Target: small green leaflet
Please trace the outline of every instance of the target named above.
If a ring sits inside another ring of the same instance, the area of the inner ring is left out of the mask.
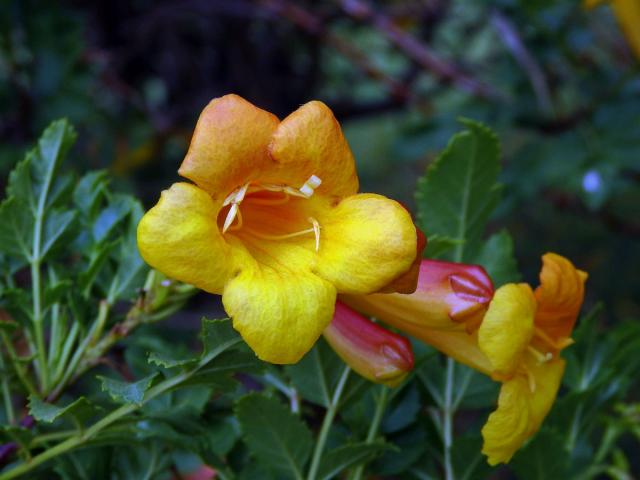
[[[500,197],[501,186],[496,182],[500,167],[499,159],[500,151],[499,144],[495,134],[482,124],[469,120],[461,120],[466,130],[455,135],[450,141],[447,147],[429,167],[424,177],[420,179],[416,195],[418,210],[417,216],[419,225],[429,237],[437,236],[449,240],[454,251],[450,258],[456,261],[468,261],[470,251],[476,247],[484,231],[485,226]]]
[[[32,395],[29,398],[29,414],[33,416],[38,422],[52,423],[59,418],[68,417],[74,418],[80,424],[84,423],[94,416],[100,413],[102,409],[92,403],[84,397],[79,398],[70,404],[64,407],[59,407],[53,404],[42,401],[38,396]]]
[[[302,472],[311,452],[312,444],[312,436],[308,428],[299,417],[295,415],[277,399],[254,393],[241,398],[236,405],[235,412],[240,424],[245,442],[260,463],[274,471],[278,479],[302,478]]]
[[[134,403],[138,405],[142,405],[145,393],[151,386],[158,373],[154,373],[142,379],[132,383],[120,381],[102,376],[96,376],[101,382],[102,391],[107,392],[114,401],[121,403]]]
[[[393,448],[391,445],[380,442],[368,443],[347,444],[330,451],[323,456],[317,476],[318,480],[329,480],[337,477],[338,474],[348,469],[369,461],[373,459],[385,450]]]

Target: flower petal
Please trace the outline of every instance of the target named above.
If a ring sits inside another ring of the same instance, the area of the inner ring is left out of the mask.
[[[203,290],[213,293],[220,293],[232,270],[232,261],[230,255],[230,248],[220,235],[216,221],[216,216],[220,206],[215,204],[208,194],[194,185],[185,183],[176,183],[162,193],[158,204],[148,211],[139,222],[137,233],[138,244],[141,255],[147,263],[166,275],[177,280],[194,285]]]
[[[478,331],[478,343],[480,348],[490,360],[494,370],[494,377],[498,379],[507,379],[513,374],[520,364],[522,357],[530,342],[534,331],[533,327],[536,304],[533,293],[527,284],[506,284],[496,290],[493,298]]]
[[[296,274],[286,270],[278,270],[262,265],[257,265],[253,268],[244,268],[241,273],[227,284],[223,294],[223,303],[226,311],[233,320],[233,326],[262,360],[273,363],[286,364],[295,363],[310,349],[332,319],[336,297],[335,288],[328,282],[312,274],[301,271]]]
[[[264,171],[277,167],[269,155],[267,147],[279,122],[277,117],[253,105],[239,96],[231,94],[212,100],[201,113],[196,126],[188,152],[179,170],[179,174],[191,180],[208,192],[216,199],[223,199],[232,191],[250,181],[259,179]]]
[[[484,441],[482,452],[488,457],[488,463],[493,466],[499,463],[507,463],[513,455],[529,436],[530,420],[531,413],[529,402],[530,391],[528,383],[525,378],[519,376],[504,383],[501,388],[498,401],[498,407],[489,417],[482,430],[482,434]]]
[[[321,244],[315,272],[319,275],[334,284],[340,293],[364,294],[375,292],[410,269],[415,258],[417,249],[417,239],[416,230],[409,214],[399,203],[376,194],[360,194],[345,198],[336,207],[326,210],[319,219],[321,225],[320,240]]]
[[[413,368],[414,364],[414,358],[412,348],[408,339],[385,329],[340,302],[336,302],[334,317],[331,323],[323,333],[324,337],[340,357],[356,372],[371,381],[393,387],[399,385]]]
[[[556,340],[570,337],[584,298],[584,284],[587,278],[586,273],[576,269],[570,261],[559,255],[552,253],[547,253],[542,257],[543,265],[540,275],[540,285],[535,291],[535,295],[538,305],[535,322],[537,326],[543,328],[546,334]]]
[[[323,181],[316,191],[342,197],[354,194],[358,191],[358,180],[353,156],[346,140],[343,135],[339,124],[331,111],[323,102],[311,101],[292,113],[282,121],[275,132],[269,149],[273,158],[283,167],[283,171],[287,173],[287,178],[283,180],[291,185],[293,179],[302,179],[303,182],[313,174]]]
[[[482,431],[484,443],[482,452],[488,456],[488,464],[493,465],[508,462],[516,451],[532,436],[538,431],[544,419],[550,410],[557,395],[565,366],[564,360],[558,358],[550,362],[542,363],[535,361],[527,362],[527,370],[532,378],[528,379],[526,375],[522,373],[503,384],[498,401],[498,408],[490,416]]]

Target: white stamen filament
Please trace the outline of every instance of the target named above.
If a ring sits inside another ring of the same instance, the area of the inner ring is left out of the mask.
[[[272,192],[283,192],[285,197],[272,199],[266,198],[250,198],[251,203],[262,205],[279,205],[289,202],[289,196],[293,196],[305,198],[309,198],[314,194],[315,190],[323,181],[315,175],[311,175],[307,181],[298,189],[286,185],[282,185],[266,183],[258,183],[253,185],[247,183],[232,192],[227,196],[223,202],[223,207],[230,205],[223,226],[222,233],[241,229],[243,226],[243,220],[239,206],[245,198],[247,193],[253,193],[265,190]],[[272,235],[259,232],[249,228],[245,227],[245,231],[257,237],[272,240],[279,240],[297,237],[311,233],[315,234],[315,249],[318,253],[320,245],[320,231],[321,227],[318,221],[314,217],[309,217],[308,220],[314,227],[290,234],[276,235]],[[238,217],[238,221],[234,226],[234,220]]]

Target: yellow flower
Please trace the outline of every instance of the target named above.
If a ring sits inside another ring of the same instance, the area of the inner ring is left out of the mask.
[[[552,406],[560,385],[565,366],[564,361],[558,353],[573,342],[570,336],[584,298],[584,284],[588,274],[575,268],[569,260],[556,254],[549,253],[543,256],[543,266],[540,276],[540,286],[533,292],[527,284],[507,284],[497,289],[478,332],[479,349],[487,356],[492,366],[492,377],[503,382],[496,411],[492,413],[482,430],[484,441],[483,453],[487,455],[490,464],[508,462],[520,446],[537,431]]]
[[[179,170],[179,174],[195,183],[176,183],[163,192],[157,205],[147,212],[138,226],[138,244],[143,258],[152,266],[168,276],[215,294],[221,294],[225,309],[232,318],[234,326],[261,359],[275,363],[295,363],[306,353],[332,319],[337,292],[365,294],[381,290],[411,271],[417,249],[417,233],[409,214],[396,202],[375,194],[357,194],[358,183],[353,156],[337,122],[327,106],[317,101],[309,102],[280,122],[275,116],[233,94],[212,100],[200,115],[189,150]]]
[[[638,58],[640,58],[640,0],[609,0],[617,21],[623,32],[629,44]],[[592,8],[602,3],[604,0],[585,0],[583,5],[587,8]]]
[[[502,382],[497,409],[490,416],[482,431],[484,442],[483,450],[491,465],[508,462],[525,441],[537,432],[555,400],[566,364],[558,353],[573,342],[570,337],[583,300],[586,273],[576,269],[570,261],[556,254],[544,254],[539,287],[534,291],[526,284],[507,284],[494,291],[490,280],[482,268],[478,266],[423,260],[416,292],[410,295],[392,294],[387,295],[345,296],[341,299],[353,308],[373,316],[433,346],[452,358]]]

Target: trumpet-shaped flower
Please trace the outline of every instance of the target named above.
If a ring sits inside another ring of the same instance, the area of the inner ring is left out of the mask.
[[[366,318],[342,303],[337,301],[333,320],[323,333],[324,337],[340,357],[355,371],[371,381],[393,387],[401,383],[407,375],[413,369],[414,359],[411,344],[406,338],[387,330],[379,325]]]
[[[496,411],[491,414],[482,431],[484,442],[483,452],[491,465],[509,461],[517,449],[537,431],[553,404],[562,379],[565,363],[559,355],[560,351],[572,343],[570,336],[583,301],[586,273],[575,268],[569,260],[556,254],[548,253],[543,256],[543,266],[540,276],[540,286],[533,292],[527,284],[507,284],[497,290],[478,332],[479,347],[492,364],[492,377],[503,382]]]
[[[200,115],[188,152],[178,172],[193,183],[176,183],[163,193],[157,205],[147,212],[138,226],[138,243],[143,259],[168,276],[222,296],[223,304],[235,327],[261,359],[276,363],[295,363],[306,353],[332,319],[337,293],[368,294],[382,289],[408,274],[416,257],[417,233],[409,214],[396,202],[375,194],[357,194],[358,183],[353,156],[337,122],[327,105],[316,101],[307,103],[282,121],[234,94],[212,100]]]
[[[551,408],[560,386],[565,363],[558,353],[573,342],[570,337],[583,301],[586,273],[576,269],[570,261],[556,254],[544,254],[539,287],[534,291],[526,284],[507,284],[494,291],[489,278],[481,267],[444,262],[423,260],[415,293],[408,295],[393,294],[389,295],[345,296],[344,300],[350,305],[426,342],[449,356],[502,382],[497,409],[490,416],[482,431],[484,442],[483,451],[492,465],[508,462],[525,441],[535,434]]]

